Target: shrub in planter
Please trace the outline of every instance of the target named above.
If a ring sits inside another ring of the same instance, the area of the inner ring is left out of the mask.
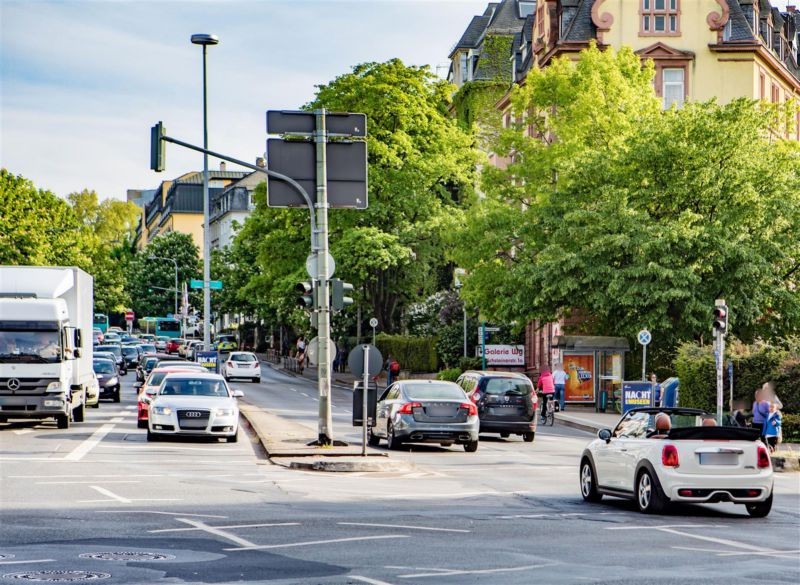
[[[800,442],[800,414],[784,414],[782,416],[782,432],[783,442]]]

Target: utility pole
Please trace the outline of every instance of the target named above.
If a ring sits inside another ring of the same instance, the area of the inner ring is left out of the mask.
[[[718,425],[722,426],[723,398],[724,393],[723,372],[725,341],[725,336],[728,326],[728,309],[723,298],[715,301],[713,325],[712,325],[715,336],[716,378],[717,399],[716,402],[716,419]]]

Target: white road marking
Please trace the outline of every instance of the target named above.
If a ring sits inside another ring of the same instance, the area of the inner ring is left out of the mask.
[[[723,544],[734,548],[738,548],[751,551],[768,552],[774,552],[772,549],[725,539],[715,538],[667,528],[660,529],[660,531],[682,536],[719,544]]]
[[[34,429],[20,429],[22,430],[17,430],[13,431],[15,434],[20,435],[28,434],[34,432]]]
[[[404,538],[409,538],[409,535],[383,535],[379,536],[357,537],[326,540],[279,544],[275,545],[253,545],[249,547],[239,548],[228,548],[223,550],[229,551],[248,550],[260,550],[306,546],[346,542],[361,541],[387,539]]]
[[[454,529],[440,528],[389,524],[363,523],[347,522],[338,522],[339,525],[360,526],[372,527],[393,528],[402,528],[416,530],[449,532],[466,533],[470,533],[472,530],[460,529]]]
[[[209,526],[201,522],[184,518],[175,518],[179,521],[220,537],[247,548],[258,546],[247,540],[219,529]],[[232,549],[224,549],[228,551]]]
[[[129,503],[133,502],[130,499],[119,496],[108,490],[99,486],[92,485],[91,488],[97,491],[102,494],[107,496],[117,501],[124,503]]]
[[[126,418],[122,417],[115,417],[111,419],[110,422],[115,422],[113,423],[120,422],[124,422]]]
[[[392,585],[390,583],[361,576],[355,575],[350,575],[348,578],[366,583],[370,585]]]
[[[0,565],[26,564],[40,563],[47,562],[54,562],[56,559],[36,559],[32,560],[27,560],[5,561],[0,561]]]
[[[236,525],[214,526],[212,528],[219,529],[247,528],[262,527],[291,526],[297,526],[301,523],[263,523],[261,524],[248,524]],[[204,530],[204,528],[194,527],[190,528],[183,528],[167,529],[149,530],[148,533],[156,533],[179,532],[199,530]]]
[[[422,493],[381,494],[377,494],[366,496],[367,498],[379,500],[386,499],[423,499],[462,498],[480,496],[520,495],[533,494],[533,491],[528,491],[516,490],[514,491],[482,491],[440,494]]]
[[[447,577],[455,575],[485,574],[524,571],[532,569],[554,566],[554,564],[537,564],[517,567],[513,567],[492,569],[462,570],[447,570],[447,572],[442,572],[442,570],[434,569],[435,572],[398,575],[399,578],[407,579],[425,577]]]
[[[106,484],[111,483],[119,484],[123,484],[142,483],[141,481],[135,480],[104,480],[95,478],[95,479],[84,481],[60,481],[40,482],[36,482],[37,485],[54,485],[77,484],[85,484],[90,483],[101,482]]]
[[[101,510],[100,513],[121,514],[151,514],[175,516],[179,516],[186,517],[184,516],[196,517],[222,519],[227,519],[228,516],[200,514],[190,514],[170,512],[146,510]]]
[[[622,526],[606,527],[605,530],[644,530],[684,528],[727,528],[727,525],[709,524],[710,525],[694,524],[676,524],[672,525],[639,526]]]
[[[308,393],[301,392],[302,395],[306,397],[310,398],[310,395],[306,394]]]
[[[183,501],[183,499],[177,498],[142,498],[140,499],[130,499],[129,501],[130,503],[139,502],[174,502]],[[78,503],[107,503],[110,501],[106,499],[95,499],[91,500],[79,500]]]
[[[796,559],[800,550],[783,550],[755,551],[739,551],[733,552],[725,550],[694,547],[676,546],[672,546],[671,549],[684,550],[696,552],[713,553],[720,557],[743,556],[751,555],[758,556],[769,556],[779,558],[787,558]]]
[[[61,475],[16,475],[6,476],[9,478],[32,479],[36,479],[45,478],[49,479],[58,478],[86,478],[86,474],[63,474]],[[127,477],[163,477],[163,474],[126,474]],[[90,476],[91,477],[97,478],[112,477],[119,477],[119,474],[102,474]]]
[[[71,461],[79,461],[105,437],[110,432],[114,429],[114,424],[104,424],[87,439],[83,442],[70,453],[64,457],[64,460]]]

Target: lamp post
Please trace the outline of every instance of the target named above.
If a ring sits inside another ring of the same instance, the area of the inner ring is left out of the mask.
[[[148,258],[151,260],[162,260],[169,261],[173,262],[174,266],[174,278],[175,282],[174,293],[174,317],[177,318],[178,310],[178,268],[177,261],[173,258],[150,255]]]
[[[203,307],[204,329],[204,347],[210,347],[211,302],[209,285],[210,277],[210,236],[209,213],[209,192],[208,154],[204,153],[203,205],[204,221],[203,252]],[[208,151],[207,104],[207,77],[206,73],[207,47],[218,44],[219,40],[218,36],[210,34],[195,34],[190,37],[193,44],[201,45],[203,50],[203,148]]]

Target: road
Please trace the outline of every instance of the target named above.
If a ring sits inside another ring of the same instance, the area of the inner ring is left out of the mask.
[[[34,580],[51,582],[160,583],[391,584],[440,584],[707,583],[800,582],[800,475],[776,474],[775,506],[769,518],[754,521],[733,505],[675,507],[663,516],[641,516],[630,503],[608,499],[597,505],[585,505],[578,494],[577,459],[591,435],[558,426],[538,432],[534,444],[483,436],[478,452],[469,454],[457,447],[418,446],[390,454],[414,464],[409,472],[340,474],[297,471],[269,463],[255,439],[245,431],[236,444],[180,440],[147,444],[144,430],[136,429],[133,375],[126,376],[121,404],[106,402],[88,412],[87,421],[60,431],[51,423],[14,422],[0,426],[0,584]],[[316,387],[306,380],[288,377],[264,366],[262,384],[234,383],[250,401],[309,427],[309,439],[316,438]],[[346,389],[333,390],[335,437],[357,443],[361,434],[349,425],[352,397]]]

